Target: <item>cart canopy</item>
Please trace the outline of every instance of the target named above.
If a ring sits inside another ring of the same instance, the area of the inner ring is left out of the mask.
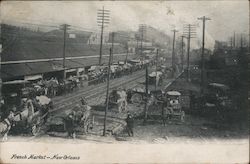
[[[220,89],[225,91],[229,89],[230,88],[226,85],[218,83],[210,83],[209,86],[211,87]]]
[[[181,96],[181,93],[177,91],[169,91],[168,90],[167,95],[174,96]]]

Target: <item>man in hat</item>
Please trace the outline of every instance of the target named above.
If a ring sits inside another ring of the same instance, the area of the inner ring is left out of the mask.
[[[0,121],[5,120],[3,119],[7,118],[8,114],[8,108],[3,99],[0,99]]]
[[[129,112],[126,119],[127,127],[127,132],[129,136],[133,136],[134,135],[133,130],[134,124],[134,120],[131,114]]]
[[[75,128],[75,117],[74,119],[75,115],[74,112],[70,112],[72,113],[69,113],[65,119],[65,128],[68,134],[68,138],[69,137],[75,138],[76,137]]]

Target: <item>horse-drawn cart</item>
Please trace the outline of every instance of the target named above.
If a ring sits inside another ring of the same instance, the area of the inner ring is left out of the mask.
[[[110,95],[109,98],[109,103],[112,109],[112,107],[117,107],[117,108],[119,112],[124,111],[126,111],[127,107],[127,94],[124,90],[120,89],[116,90],[113,90]]]
[[[164,114],[163,112],[164,119],[176,119],[182,121],[180,122],[184,122],[185,112],[183,111],[180,103],[180,99],[181,93],[176,91],[168,91],[165,96],[164,109]]]
[[[51,99],[45,96],[37,96],[36,98],[32,100],[32,99],[23,98],[22,100],[22,104],[14,113],[15,117],[14,115],[13,125],[11,131],[15,133],[19,133],[26,132],[30,133],[35,136],[36,135],[38,135],[40,131],[42,126],[46,123],[48,117],[49,111],[49,110],[53,108],[53,105]]]

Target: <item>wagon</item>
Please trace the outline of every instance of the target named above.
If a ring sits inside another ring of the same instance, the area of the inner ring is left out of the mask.
[[[146,94],[146,92],[144,88],[139,88],[139,87],[137,88],[129,89],[127,92],[128,97],[127,95],[127,97],[128,101],[132,103],[133,104],[140,104],[144,101]],[[149,91],[148,94],[150,93]]]
[[[45,96],[37,96],[35,100],[33,100],[25,98],[22,99],[22,104],[19,108],[19,109],[15,111],[15,114],[13,124],[12,131],[18,133],[26,132],[30,133],[35,136],[39,134],[42,126],[46,123],[48,116],[49,112],[53,107],[52,100]]]
[[[149,84],[153,84],[157,86],[161,85],[162,83],[163,78],[162,80],[163,73],[159,71],[155,71],[157,72],[153,72],[149,74]]]
[[[178,120],[182,122],[184,122],[185,113],[182,109],[180,102],[180,99],[181,93],[177,91],[168,91],[167,93],[166,91],[165,99],[166,97],[165,101],[164,114],[163,112],[164,118],[171,119],[171,120],[174,119]]]
[[[162,95],[165,93],[161,90],[151,90],[153,91],[148,90],[148,95],[146,95],[146,92],[144,88],[134,88],[127,91],[128,96],[126,97],[128,97],[128,101],[132,103],[133,104],[140,104],[146,101],[146,96],[151,97],[153,97],[153,102],[151,103],[156,104],[160,101],[162,101]]]
[[[113,90],[110,95],[109,98],[109,103],[112,109],[112,107],[117,107],[119,112],[124,111],[126,110],[127,104],[127,99],[126,101],[127,94],[126,92],[120,89],[116,90]]]
[[[3,95],[6,105],[8,109],[14,112],[14,118],[13,123],[11,128],[11,132],[16,133],[30,132],[32,135],[36,135],[40,132],[41,126],[45,124],[48,116],[49,110],[53,108],[53,105],[51,99],[46,96],[40,95],[41,96],[36,96],[36,95],[41,92],[37,92],[36,88],[30,84],[30,82],[26,80],[15,80],[13,81],[4,82],[3,85]]]

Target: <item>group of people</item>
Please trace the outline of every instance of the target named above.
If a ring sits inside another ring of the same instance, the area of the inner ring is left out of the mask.
[[[127,111],[127,104],[128,106],[127,99],[127,93],[125,89],[119,88],[118,89],[114,89],[111,93],[110,97],[109,98],[109,102],[117,107],[117,110],[119,113],[123,111]]]
[[[43,92],[46,96],[53,97],[67,93],[72,92],[76,87],[77,89],[78,84],[80,83],[78,78],[71,77],[65,80],[59,80],[55,77],[53,77],[48,80],[44,80],[42,79],[36,83],[33,83],[34,87],[37,91],[39,91]]]
[[[110,72],[110,78],[113,79],[121,77],[125,75],[128,75],[133,73],[134,72],[144,68],[144,65],[142,64],[131,64],[127,63],[123,65],[111,65]],[[89,85],[96,84],[98,84],[106,81],[108,77],[108,67],[106,66],[96,66],[95,69],[89,69],[88,75],[89,77],[89,82],[88,80]]]
[[[81,100],[80,104],[76,104],[76,105],[72,110],[66,117],[65,120],[65,129],[67,132],[69,137],[75,138],[76,136],[76,131],[83,131],[85,134],[88,133],[89,128],[93,128],[93,117],[91,112],[91,108],[88,104],[86,99],[85,98],[81,98]]]

